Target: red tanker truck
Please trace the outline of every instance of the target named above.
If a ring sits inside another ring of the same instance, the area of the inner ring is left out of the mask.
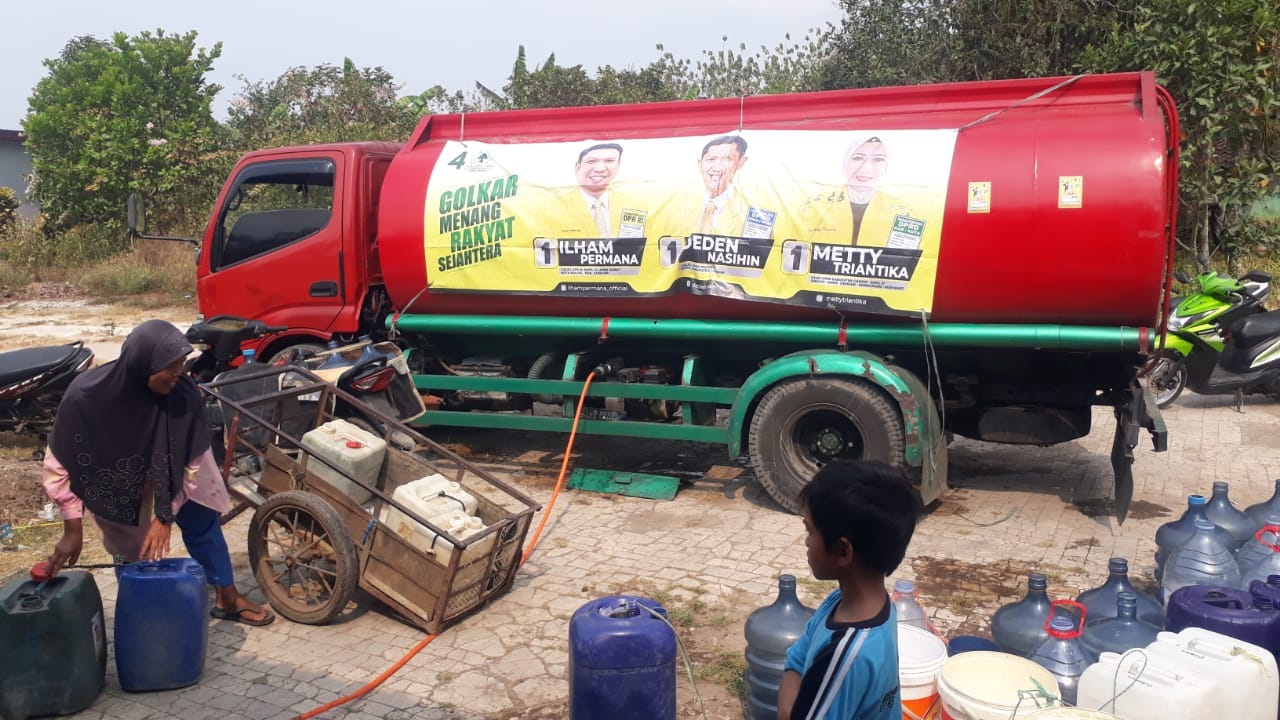
[[[877,458],[909,469],[929,502],[946,489],[947,441],[955,434],[987,441],[1046,446],[1088,435],[1094,406],[1113,407],[1117,420],[1112,454],[1117,512],[1122,520],[1132,494],[1132,451],[1144,426],[1164,450],[1165,426],[1136,379],[1160,329],[1171,273],[1177,188],[1177,116],[1170,97],[1148,72],[643,104],[426,116],[406,143],[360,142],[263,150],[244,155],[224,185],[198,252],[198,299],[201,316],[234,315],[289,329],[251,342],[262,359],[365,335],[394,340],[407,351],[417,388],[444,399],[417,421],[422,424],[565,432],[582,385],[593,371],[581,432],[724,444],[732,457],[747,457],[764,488],[785,508],[798,510],[797,494],[818,466],[837,458]]]

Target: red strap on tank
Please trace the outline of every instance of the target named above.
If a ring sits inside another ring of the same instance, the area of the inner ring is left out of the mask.
[[[838,334],[838,346],[842,351],[847,350],[848,343],[847,342],[847,321],[842,318],[840,324]]]
[[[1140,344],[1139,351],[1142,355],[1148,353],[1149,349],[1149,328],[1145,327],[1139,327],[1139,338]]]
[[[598,339],[599,344],[608,341],[608,329],[610,321],[610,317],[605,317],[602,319],[600,336]]]

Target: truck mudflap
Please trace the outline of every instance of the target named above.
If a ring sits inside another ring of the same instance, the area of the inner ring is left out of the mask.
[[[755,407],[766,392],[783,381],[798,377],[841,376],[861,378],[881,389],[891,400],[901,414],[905,445],[902,461],[918,481],[923,501],[927,504],[939,497],[947,488],[947,462],[946,437],[936,404],[925,384],[915,374],[876,355],[862,351],[842,352],[834,349],[797,352],[776,359],[751,375],[740,389],[732,407],[729,423],[729,455],[735,458],[742,454],[745,431]]]
[[[1123,392],[1115,407],[1116,425],[1111,454],[1111,461],[1114,474],[1114,508],[1117,519],[1121,525],[1125,521],[1132,499],[1134,487],[1132,468],[1134,457],[1133,451],[1139,440],[1141,428],[1150,433],[1155,453],[1168,451],[1168,435],[1167,428],[1152,394],[1135,379]]]

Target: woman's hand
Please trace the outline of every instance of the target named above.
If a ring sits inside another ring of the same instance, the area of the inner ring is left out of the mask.
[[[166,524],[156,518],[152,520],[151,525],[145,537],[140,553],[140,560],[155,561],[160,560],[168,554],[170,549],[171,525]]]
[[[64,535],[56,545],[52,554],[48,561],[50,576],[56,576],[59,571],[69,565],[73,565],[77,563],[83,547],[83,539],[82,520],[78,518],[71,520],[64,520]]]

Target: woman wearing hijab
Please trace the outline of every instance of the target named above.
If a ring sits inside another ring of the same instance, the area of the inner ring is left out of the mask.
[[[107,552],[126,561],[157,560],[169,553],[172,523],[178,523],[187,550],[202,566],[217,595],[211,615],[252,625],[267,625],[275,614],[246,600],[235,586],[228,548],[221,529],[220,516],[232,506],[210,446],[210,432],[197,384],[184,374],[185,360],[192,349],[181,332],[165,321],[149,320],[136,327],[124,341],[119,359],[81,374],[68,388],[57,415],[44,462],[45,493],[60,507],[65,530],[49,561],[52,574],[77,562],[83,546],[82,514],[87,508],[100,528]]]

